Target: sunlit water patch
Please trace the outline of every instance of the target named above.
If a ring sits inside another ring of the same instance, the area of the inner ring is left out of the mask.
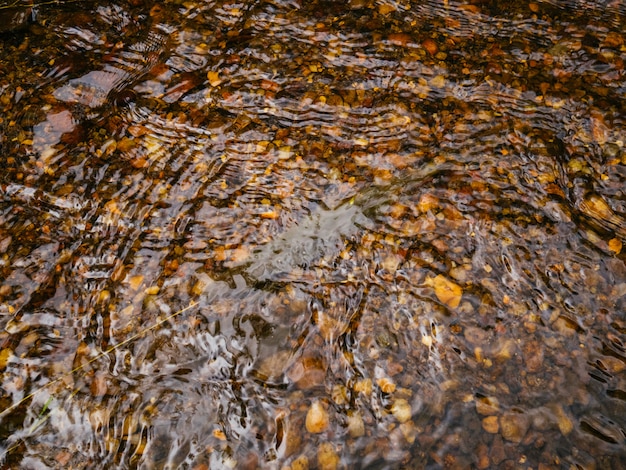
[[[626,239],[624,120],[625,11],[621,2],[362,2],[131,2],[43,5],[0,2],[0,104],[0,326],[0,460],[8,468],[518,468],[621,468],[626,466],[626,319],[626,269],[622,247]]]

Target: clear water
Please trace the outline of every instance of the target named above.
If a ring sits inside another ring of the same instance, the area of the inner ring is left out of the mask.
[[[622,1],[507,2],[405,1],[240,1],[104,1],[36,5],[28,22],[13,15],[31,7],[1,5],[0,84],[0,460],[5,468],[390,468],[621,468],[626,466],[626,302],[625,109],[626,7]]]

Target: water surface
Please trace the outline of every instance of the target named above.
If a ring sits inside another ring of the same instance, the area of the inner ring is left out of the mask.
[[[625,109],[626,9],[622,1],[459,2],[455,1],[169,1],[129,0],[12,7],[10,27],[0,28],[0,409],[0,460],[6,468],[373,468],[626,468],[626,290]]]

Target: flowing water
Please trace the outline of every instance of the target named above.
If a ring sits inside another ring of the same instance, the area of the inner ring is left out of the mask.
[[[64,1],[39,4],[3,1],[0,7],[0,400],[0,468],[380,469],[463,468],[626,469],[626,145],[626,4],[621,0],[508,1],[404,0],[165,0]]]

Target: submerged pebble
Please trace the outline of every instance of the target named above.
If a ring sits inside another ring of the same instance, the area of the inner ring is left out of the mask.
[[[329,425],[329,415],[326,408],[323,404],[318,401],[314,401],[311,405],[307,413],[306,418],[306,428],[308,432],[313,433],[321,433],[325,431]]]

